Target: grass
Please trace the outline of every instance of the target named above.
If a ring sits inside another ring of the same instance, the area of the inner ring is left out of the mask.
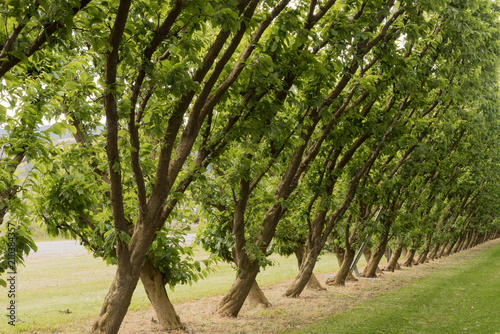
[[[0,322],[0,333],[33,331],[54,332],[60,330],[63,323],[66,328],[79,328],[89,325],[89,321],[97,316],[101,306],[115,273],[115,267],[106,265],[101,259],[95,259],[91,255],[69,258],[53,258],[27,261],[25,267],[18,268],[16,296],[17,316],[19,321],[13,329],[5,320]],[[224,294],[230,287],[235,277],[234,271],[229,264],[220,264],[215,272],[211,273],[207,279],[195,283],[191,286],[182,285],[175,287],[175,291],[169,291],[169,296],[174,304],[179,302]],[[273,284],[294,277],[297,273],[297,266],[295,257],[286,258],[273,255],[272,259],[276,264],[261,272],[258,277],[258,282],[263,286]],[[135,292],[129,310],[140,310],[150,308],[150,303],[140,282]],[[321,257],[315,272],[319,273],[330,272],[336,269],[336,260],[332,253]],[[9,300],[5,291],[0,294],[0,307],[8,306]],[[196,249],[195,255],[198,259],[209,256],[200,249]]]
[[[500,287],[498,283],[500,279],[500,243],[478,254],[471,259],[462,262],[450,268],[441,269],[433,274],[417,280],[410,284],[398,288],[371,300],[359,304],[351,310],[328,318],[315,325],[295,333],[351,333],[455,333],[500,333]]]

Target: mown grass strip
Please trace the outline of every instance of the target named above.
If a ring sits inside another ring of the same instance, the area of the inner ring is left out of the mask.
[[[352,334],[359,333],[472,333],[500,333],[500,243],[467,260],[463,261],[452,267],[441,269],[432,274],[370,300],[359,304],[349,311],[335,315],[296,333],[333,333],[337,334],[346,333]]]

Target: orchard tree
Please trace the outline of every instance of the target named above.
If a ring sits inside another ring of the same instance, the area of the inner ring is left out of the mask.
[[[183,327],[165,293],[165,285],[187,282],[204,275],[200,264],[182,257],[191,253],[181,245],[182,232],[173,228],[174,219],[181,217],[192,196],[202,202],[212,240],[201,241],[237,266],[236,280],[215,311],[220,315],[237,316],[261,268],[268,265],[278,224],[298,215],[308,226],[305,248],[298,277],[287,295],[298,296],[311,276],[318,255],[339,222],[345,223],[345,244],[351,254],[359,234],[380,205],[391,209],[382,221],[380,250],[386,245],[399,208],[423,220],[423,228],[409,231],[415,245],[429,247],[438,222],[440,237],[460,224],[462,244],[467,248],[493,235],[494,229],[488,220],[499,221],[497,212],[483,208],[496,186],[483,170],[496,164],[493,158],[476,170],[454,157],[459,143],[467,153],[468,135],[460,124],[462,113],[472,113],[484,106],[469,103],[481,95],[481,83],[495,81],[497,52],[497,5],[489,1],[343,1],[173,0],[164,2],[136,1],[74,0],[62,3],[9,1],[0,6],[7,23],[0,30],[0,74],[2,93],[17,115],[0,115],[10,135],[2,137],[1,215],[26,216],[19,185],[15,173],[24,158],[33,164],[36,180],[28,177],[37,213],[52,234],[65,233],[77,238],[97,255],[117,265],[116,274],[92,333],[118,333],[138,280],[142,281],[163,325],[169,329]],[[52,133],[72,132],[75,144],[54,146],[48,133],[36,132],[46,120],[53,122]],[[424,164],[416,173],[400,167]],[[496,88],[487,92],[495,102]],[[353,202],[348,218],[343,217]],[[492,76],[481,74],[488,68]]]
[[[172,269],[159,260],[164,251],[160,232],[188,186],[208,164],[208,159],[223,150],[230,137],[224,137],[246,112],[243,108],[235,110],[225,107],[226,101],[245,103],[245,96],[228,95],[247,65],[260,66],[261,58],[251,56],[264,32],[287,5],[288,1],[262,3],[258,1],[222,2],[190,2],[176,1],[153,7],[141,2],[122,1],[115,7],[105,8],[106,3],[95,1],[74,22],[73,33],[85,58],[75,60],[73,77],[67,77],[63,105],[64,115],[75,132],[80,145],[68,149],[90,157],[87,165],[78,164],[72,159],[57,166],[58,171],[67,170],[48,187],[58,194],[68,194],[69,203],[51,203],[62,212],[72,212],[72,226],[66,229],[77,235],[83,229],[90,241],[103,243],[95,250],[116,253],[117,274],[92,332],[117,333],[139,278],[151,259],[152,265],[146,269],[166,274]],[[105,116],[105,144],[86,130]],[[108,168],[103,168],[102,155],[105,151]],[[155,284],[163,288],[165,281]]]
[[[67,39],[73,17],[88,4],[91,0],[81,0],[50,5],[46,2],[32,1],[3,1],[0,5],[2,16],[2,28],[0,28],[0,128],[2,132],[0,140],[0,223],[3,234],[0,241],[1,262],[0,273],[9,268],[8,259],[20,265],[25,255],[36,248],[29,231],[29,221],[25,203],[22,199],[30,195],[26,186],[30,176],[26,174],[26,164],[32,164],[35,159],[48,157],[46,146],[50,146],[50,138],[48,133],[41,133],[37,130],[44,122],[44,117],[50,119],[51,109],[44,106],[53,87],[43,86],[39,80],[42,74],[50,65],[49,59],[37,58],[37,53],[47,47],[48,42]],[[8,240],[12,233],[16,236]],[[15,255],[7,253],[13,250]],[[4,285],[5,281],[0,281]]]
[[[291,76],[295,89],[278,96],[285,96],[286,100],[274,99],[280,103],[284,103],[286,110],[300,120],[297,130],[297,134],[291,133],[290,138],[291,147],[286,146],[276,159],[273,155],[266,156],[272,167],[281,168],[282,172],[278,174],[266,167],[253,171],[251,161],[263,161],[266,157],[258,154],[264,150],[254,151],[246,156],[248,171],[239,176],[233,190],[234,194],[231,206],[234,210],[230,219],[235,239],[238,273],[236,281],[218,306],[217,313],[236,317],[261,266],[265,264],[269,246],[282,215],[287,210],[290,197],[294,192],[302,177],[309,168],[311,163],[321,151],[322,146],[350,104],[358,104],[364,100],[362,96],[359,101],[353,98],[355,91],[349,83],[364,75],[379,59],[370,53],[379,43],[383,44],[396,38],[397,24],[405,12],[403,8],[395,8],[393,2],[388,2],[382,10],[374,4],[355,7],[336,5],[331,13],[326,13],[325,17],[334,22],[338,17],[346,21],[342,34],[330,35],[326,33],[321,44],[322,48],[309,48],[310,54],[305,54],[310,63],[317,64],[315,59],[324,64],[324,68],[310,67],[308,74],[315,70],[313,77],[303,76]],[[264,198],[271,202],[260,209],[253,204],[258,198],[254,193],[261,186],[269,193]],[[268,147],[265,137],[256,136],[254,142],[246,141],[241,145],[257,144]],[[366,66],[361,66],[359,60],[367,56]],[[304,7],[302,11],[311,13],[314,7]],[[344,44],[351,45],[348,50],[337,47]],[[274,187],[270,188],[264,180],[275,183]],[[340,64],[347,72],[338,71]],[[300,141],[292,143],[297,137]],[[303,28],[310,28],[306,23]],[[310,13],[308,17],[315,18]],[[350,15],[351,19],[344,19]]]

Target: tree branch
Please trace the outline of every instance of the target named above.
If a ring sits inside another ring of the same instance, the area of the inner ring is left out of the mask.
[[[54,33],[65,26],[64,21],[64,16],[58,20],[44,26],[43,30],[33,42],[28,46],[24,52],[24,57],[30,57],[41,48]],[[5,61],[0,61],[0,79],[10,70],[19,63],[22,59],[15,56],[11,56]],[[71,11],[73,16],[75,15],[93,0],[80,0],[79,7],[73,7]],[[2,53],[4,59],[7,55]]]
[[[118,132],[119,122],[116,98],[116,88],[117,66],[119,59],[119,49],[132,0],[121,0],[112,30],[108,40],[111,49],[106,53],[105,72],[105,85],[104,105],[106,113],[106,132],[107,136],[106,140],[107,144],[106,148],[109,166],[109,171],[111,187],[111,203],[113,214],[114,223],[117,229],[122,231],[126,231],[126,220],[124,212],[123,193],[121,177],[120,158],[118,143]]]

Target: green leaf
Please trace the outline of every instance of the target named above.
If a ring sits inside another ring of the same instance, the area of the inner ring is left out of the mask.
[[[131,239],[131,236],[125,232],[124,231],[120,231],[119,236],[121,240],[127,244],[129,244]]]

